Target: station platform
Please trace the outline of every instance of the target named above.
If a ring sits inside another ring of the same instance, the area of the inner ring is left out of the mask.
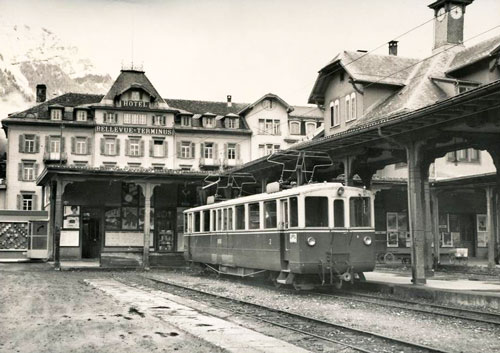
[[[479,279],[475,278],[470,279],[465,276],[457,276],[456,273],[448,274],[440,272],[426,280],[426,284],[422,285],[414,285],[411,281],[411,273],[405,272],[390,272],[377,270],[377,271],[365,273],[366,282],[359,283],[358,287],[368,290],[382,292],[409,299],[414,298],[424,299],[441,304],[469,306],[500,310],[500,276],[490,276]]]

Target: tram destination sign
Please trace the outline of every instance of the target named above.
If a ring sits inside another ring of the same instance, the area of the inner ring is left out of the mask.
[[[145,127],[122,126],[103,125],[95,125],[95,132],[108,133],[119,133],[132,134],[153,135],[173,135],[173,130],[170,128]]]

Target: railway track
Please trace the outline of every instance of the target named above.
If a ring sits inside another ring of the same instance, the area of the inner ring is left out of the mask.
[[[230,311],[235,314],[245,316],[275,326],[301,334],[307,337],[310,345],[312,341],[325,342],[333,346],[334,351],[352,351],[369,353],[384,352],[431,352],[448,353],[448,351],[412,342],[391,337],[376,333],[326,321],[262,305],[217,294],[171,282],[148,277],[149,280],[169,288],[169,292],[181,296],[191,298],[221,309]]]
[[[466,320],[489,324],[500,326],[500,315],[498,314],[462,308],[455,308],[434,304],[430,304],[413,301],[394,298],[383,298],[367,294],[351,292],[343,292],[340,294],[335,294],[319,292],[314,292],[315,294],[342,299],[388,307],[416,312],[423,313],[457,319]]]

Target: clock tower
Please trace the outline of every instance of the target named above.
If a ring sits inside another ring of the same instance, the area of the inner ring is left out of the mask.
[[[462,43],[464,31],[464,15],[466,6],[472,3],[475,0],[438,0],[429,5],[429,8],[434,9],[434,51],[448,47],[453,45]]]

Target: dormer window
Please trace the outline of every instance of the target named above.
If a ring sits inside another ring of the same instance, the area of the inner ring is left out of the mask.
[[[239,119],[237,118],[226,118],[225,121],[225,127],[231,129],[235,129],[239,128]]]
[[[51,120],[62,120],[62,109],[52,109],[51,112]]]
[[[204,123],[204,127],[210,128],[214,128],[215,126],[215,117],[211,116],[207,116],[203,118]]]
[[[182,116],[181,119],[181,126],[187,127],[191,126],[191,116]]]
[[[131,100],[138,101],[140,100],[140,92],[138,91],[131,91]]]
[[[316,123],[314,122],[306,122],[306,135],[309,135],[313,133],[316,129]]]
[[[76,120],[79,121],[87,121],[87,111],[83,110],[77,110],[76,115]]]
[[[160,126],[165,126],[166,124],[166,117],[164,116],[153,116],[153,125]]]
[[[106,112],[108,113],[104,113],[104,122],[107,123],[112,124],[116,124],[117,122],[117,114],[112,112]]]

